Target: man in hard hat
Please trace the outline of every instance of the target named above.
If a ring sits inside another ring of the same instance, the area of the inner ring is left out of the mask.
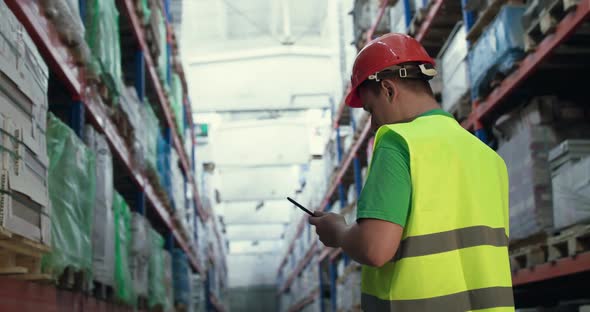
[[[345,99],[349,107],[363,108],[371,114],[372,126],[377,130],[373,154],[367,179],[358,202],[357,223],[348,226],[339,214],[318,212],[309,219],[325,246],[343,249],[344,253],[363,265],[362,278],[362,306],[364,311],[494,311],[514,311],[508,249],[509,212],[508,207],[508,177],[504,162],[496,153],[459,125],[451,115],[441,110],[434,98],[428,82],[436,73],[433,60],[415,39],[401,34],[388,34],[371,42],[359,52],[353,67],[350,92]]]

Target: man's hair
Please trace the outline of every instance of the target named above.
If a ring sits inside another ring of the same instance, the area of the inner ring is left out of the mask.
[[[394,80],[395,83],[407,89],[417,93],[424,93],[434,97],[433,91],[428,81],[419,79],[414,79],[392,78],[383,78]],[[370,90],[373,94],[378,95],[381,91],[381,83],[374,80],[370,80],[366,79],[359,87],[359,90],[364,89]]]

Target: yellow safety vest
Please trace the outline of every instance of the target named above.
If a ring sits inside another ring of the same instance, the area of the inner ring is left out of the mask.
[[[459,125],[454,119],[440,115],[419,117],[411,122],[383,126],[378,131],[375,140],[375,146],[388,128],[403,136],[409,148],[412,186],[411,208],[400,246],[394,259],[380,268],[364,266],[362,273],[362,307],[365,312],[382,311],[441,311],[514,311],[511,275],[508,252],[509,214],[507,169],[504,162],[496,153]]]

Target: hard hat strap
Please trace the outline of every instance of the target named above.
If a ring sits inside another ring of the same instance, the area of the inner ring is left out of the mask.
[[[421,64],[419,65],[406,65],[394,66],[387,68],[380,72],[376,72],[375,74],[371,75],[366,79],[370,80],[374,80],[378,82],[385,78],[393,78],[412,79],[429,80],[433,78],[437,73],[435,69],[430,65]]]

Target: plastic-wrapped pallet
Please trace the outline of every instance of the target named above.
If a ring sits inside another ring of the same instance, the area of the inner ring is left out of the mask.
[[[115,191],[113,201],[113,206],[115,221],[115,294],[117,299],[130,305],[136,304],[136,296],[134,288],[134,283],[132,278],[131,261],[131,248],[132,244],[131,221],[131,212],[124,198]]]
[[[439,54],[440,64],[440,70],[442,77],[442,108],[452,113],[461,107],[458,102],[469,90],[469,85],[467,63],[467,58],[468,50],[466,36],[466,31],[463,22],[459,22],[455,26],[450,36]],[[469,112],[460,112],[460,115],[467,115]]]
[[[471,96],[475,99],[486,95],[490,88],[488,84],[499,74],[505,74],[509,72],[516,62],[524,56],[524,33],[521,22],[521,18],[525,10],[525,6],[517,5],[505,5],[500,11],[495,19],[482,34],[468,54],[469,64],[469,75],[471,83]]]
[[[93,279],[105,285],[113,286],[115,241],[114,234],[114,220],[112,208],[114,190],[113,181],[113,170],[112,155],[105,137],[92,128],[94,127],[87,125],[84,132],[86,145],[96,154],[96,195],[94,203],[94,214],[92,226],[93,273]]]
[[[140,16],[143,26],[148,25],[151,17],[151,10],[149,0],[137,0],[135,1],[136,5],[136,11],[139,16]]]
[[[86,40],[92,53],[93,59],[89,67],[90,73],[100,78],[109,90],[111,100],[117,104],[122,85],[121,79],[122,75],[120,38],[119,25],[119,14],[114,0],[86,0],[86,16],[84,20],[86,25]]]
[[[164,245],[164,240],[160,234],[153,229],[149,229],[149,235],[151,242],[150,246],[151,250],[149,260],[148,289],[148,302],[150,309],[154,309],[159,306],[165,309],[166,306],[165,270],[164,251],[163,249]]]
[[[141,131],[145,136],[145,161],[147,166],[155,170],[157,168],[158,148],[158,136],[160,132],[160,128],[159,121],[150,104],[146,99],[145,101],[145,109],[142,110],[142,117],[143,126]]]
[[[186,229],[185,219],[183,217],[186,212],[185,182],[184,176],[178,165],[179,161],[179,157],[175,149],[172,149],[170,158],[171,164],[171,169],[172,197],[173,201],[176,212],[182,221],[183,225]]]
[[[146,111],[147,107],[140,101],[135,87],[131,86],[124,86],[122,92],[120,104],[120,108],[129,122],[132,129],[133,151],[135,162],[140,168],[144,168],[146,163],[146,159],[148,152],[147,134],[153,134],[153,129],[147,130],[148,125],[154,127],[153,121]]]
[[[174,311],[174,300],[175,296],[174,289],[174,284],[173,263],[172,256],[169,251],[164,251],[163,256],[164,254],[164,284],[166,292],[166,311]]]
[[[552,176],[553,206],[554,225],[555,229],[559,230],[578,223],[588,222],[590,218],[590,140],[567,140],[551,151],[549,156],[553,170]]]
[[[198,312],[205,311],[206,306],[205,291],[204,282],[199,274],[191,274],[191,287],[192,293],[191,293],[193,304],[193,311]]]
[[[72,47],[78,62],[85,64],[90,60],[90,51],[85,40],[85,28],[80,15],[80,9],[79,0],[42,0],[41,3],[43,6],[46,16],[50,18],[55,26],[61,38],[68,46]]]
[[[131,219],[131,265],[130,265],[133,277],[134,288],[137,295],[147,297],[148,293],[148,279],[150,255],[152,248],[151,246],[152,240],[150,236],[151,227],[145,217],[133,211]]]
[[[553,219],[551,177],[551,171],[548,159],[549,151],[565,138],[590,137],[590,130],[584,121],[577,122],[560,113],[560,110],[568,104],[551,98],[538,98],[523,109],[512,113],[511,117],[499,120],[496,126],[503,134],[504,138],[498,149],[498,154],[506,161],[510,183],[510,223],[512,240],[519,240],[549,230],[553,228]],[[573,118],[578,118],[576,113]]]
[[[183,250],[179,249],[174,249],[172,254],[173,262],[174,297],[175,304],[177,307],[180,306],[189,307],[191,294],[190,281],[190,270],[188,262],[188,259]]]
[[[171,107],[174,114],[179,135],[184,135],[185,116],[184,105],[183,88],[181,80],[179,75],[174,71],[171,76],[171,95],[170,97]]]
[[[173,194],[172,187],[171,164],[171,147],[169,142],[160,134],[158,135],[157,148],[158,151],[157,156],[157,169],[160,180],[160,183],[164,191],[168,194]]]
[[[390,32],[395,33],[400,33],[404,34],[408,33],[408,29],[411,21],[414,9],[413,7],[414,3],[413,1],[409,1],[410,8],[406,8],[405,1],[398,1],[390,10],[390,22],[391,20]]]
[[[165,20],[166,20],[162,10],[156,9],[152,10],[152,14],[155,18],[157,27],[155,32],[158,32],[159,41],[155,44],[159,44],[159,51],[160,51],[156,60],[158,74],[161,82],[165,89],[165,90],[169,90],[168,75],[168,69],[170,65],[168,61],[167,33]]]
[[[92,252],[91,237],[96,189],[96,178],[95,155],[84,144],[69,127],[50,114],[47,130],[47,146],[50,162],[48,176],[49,194],[52,208],[51,217],[51,242],[52,252],[43,258],[43,270],[58,277],[67,266],[76,271],[85,271],[89,277],[92,270]]]

